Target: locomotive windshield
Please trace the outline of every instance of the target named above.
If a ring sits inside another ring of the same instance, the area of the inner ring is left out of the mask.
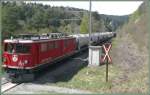
[[[7,43],[5,51],[9,52],[10,53],[29,53],[30,52],[30,48],[31,46],[30,45],[17,43],[18,44],[11,43]]]

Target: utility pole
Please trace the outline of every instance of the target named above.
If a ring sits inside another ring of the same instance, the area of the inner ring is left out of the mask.
[[[92,4],[91,0],[89,0],[89,46],[91,46],[91,35],[92,31],[91,20],[91,10]]]
[[[106,82],[108,82],[108,66],[109,62],[108,64],[108,59],[106,59]]]

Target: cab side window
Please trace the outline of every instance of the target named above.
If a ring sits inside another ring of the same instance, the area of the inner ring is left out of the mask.
[[[68,47],[68,42],[70,41],[66,40],[64,42],[64,47]]]
[[[48,50],[52,50],[58,48],[59,46],[58,42],[54,41],[50,43],[48,43]]]
[[[41,46],[41,52],[43,52],[47,51],[47,43],[42,43]]]
[[[54,45],[55,50],[57,47],[58,49],[58,44],[55,40]]]
[[[48,43],[48,49],[51,50],[54,48],[54,43],[52,42],[50,43]]]
[[[30,53],[30,50],[31,46],[26,44],[16,44],[16,53]]]

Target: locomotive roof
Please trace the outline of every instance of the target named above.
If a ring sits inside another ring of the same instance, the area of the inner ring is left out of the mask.
[[[55,41],[65,39],[71,39],[75,37],[63,37],[65,38],[61,38],[49,39],[35,39],[37,40],[33,39],[35,40],[31,39],[6,39],[5,38],[4,43],[38,43],[42,42]]]
[[[44,33],[46,34],[39,35],[25,34],[21,34],[21,36],[19,38],[9,39],[4,40],[5,43],[35,43],[44,42],[57,40],[68,39],[76,38],[81,37],[89,37],[89,34],[74,34],[69,36],[63,33]],[[94,36],[98,35],[96,36],[101,35],[101,36],[106,35],[111,33],[113,32],[102,32],[100,33],[94,33],[92,34],[93,36],[96,35]]]
[[[40,40],[42,39],[36,40],[32,40],[18,39],[7,39],[3,41],[6,43],[37,43],[42,42],[55,41],[65,39],[71,39],[75,37],[66,37],[66,38],[52,39],[44,39]]]
[[[36,34],[23,34],[17,35],[17,37],[13,39],[13,37],[10,38],[12,39],[7,39],[3,41],[6,43],[30,43],[45,42],[54,40],[69,39],[74,37],[70,37],[68,36],[64,33],[45,33],[40,35]]]

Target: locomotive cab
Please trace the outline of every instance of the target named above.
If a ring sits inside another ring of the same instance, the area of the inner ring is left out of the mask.
[[[10,39],[6,40],[4,40],[4,44],[3,61],[3,65],[2,65],[4,69],[8,74],[8,78],[9,76],[10,81],[15,82],[21,82],[23,78],[24,79],[26,79],[23,81],[30,81],[34,79],[34,75],[30,73],[34,71],[31,69],[35,66],[35,62],[34,58],[36,57],[35,54],[37,53],[34,53],[36,49],[32,50],[34,48],[35,48],[34,44],[28,43],[29,42],[22,43],[20,40],[20,43],[18,39],[18,41]],[[29,78],[26,78],[27,77]]]
[[[31,67],[35,64],[32,64],[32,60],[31,57],[32,59],[32,54],[31,50],[32,46],[31,44],[23,43],[19,43],[5,42],[4,45],[4,51],[3,56],[4,60],[3,67],[8,68],[6,67],[17,69],[22,69],[20,68],[28,69],[26,68]]]

